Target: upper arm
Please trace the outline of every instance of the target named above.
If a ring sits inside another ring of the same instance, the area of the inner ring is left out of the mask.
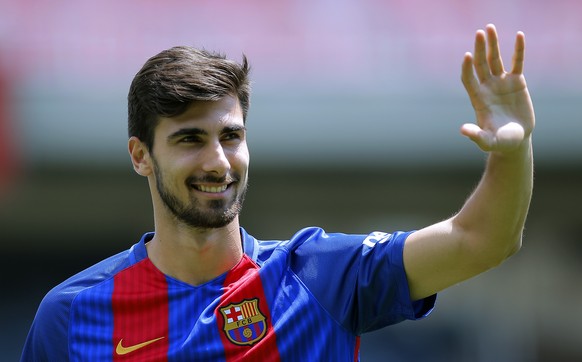
[[[489,269],[499,263],[502,259],[491,257],[490,251],[484,249],[482,244],[471,239],[471,235],[457,225],[454,217],[414,232],[407,238],[404,248],[403,258],[412,301],[432,295],[448,287],[470,278]]]
[[[403,265],[403,251],[405,240],[411,234],[407,232],[396,232],[392,234],[377,232],[365,235],[326,234],[322,229],[307,229],[300,238],[306,240],[293,250],[291,264],[292,270],[324,309],[346,328],[358,334],[367,331],[373,330],[408,319],[418,319],[428,315],[434,305],[435,296],[415,303],[410,300],[410,295]]]

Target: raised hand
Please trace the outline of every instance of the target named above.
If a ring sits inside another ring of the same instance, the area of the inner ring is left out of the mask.
[[[524,142],[528,141],[535,124],[534,110],[523,73],[525,38],[522,32],[517,32],[511,71],[507,72],[504,68],[500,53],[497,33],[494,25],[488,24],[485,30],[476,31],[475,46],[474,56],[470,53],[466,53],[462,65],[462,82],[468,94],[476,114],[476,124],[464,124],[461,128],[461,133],[471,139],[484,151],[501,152],[507,152],[519,148]]]

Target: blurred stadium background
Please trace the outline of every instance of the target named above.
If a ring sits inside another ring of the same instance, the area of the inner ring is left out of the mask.
[[[527,39],[526,76],[536,107],[538,125],[535,133],[536,187],[522,251],[499,268],[441,293],[434,313],[423,322],[407,322],[363,337],[362,360],[372,361],[582,361],[582,206],[582,1],[568,0],[419,1],[415,0],[325,1],[75,1],[0,0],[0,241],[2,288],[0,303],[0,361],[17,360],[38,303],[53,284],[103,258],[128,247],[153,226],[146,182],[132,172],[126,149],[126,95],[131,79],[148,57],[179,43],[219,50],[238,60],[244,52],[253,65],[254,93],[248,123],[252,161],[250,190],[242,219],[247,230],[259,238],[286,238],[303,226],[320,225],[329,231],[360,232],[419,228],[453,214],[479,179],[485,157],[457,131],[463,122],[472,121],[472,111],[459,79],[463,52],[472,50],[474,31],[493,21],[501,34],[503,58],[509,63],[515,31],[524,30]]]

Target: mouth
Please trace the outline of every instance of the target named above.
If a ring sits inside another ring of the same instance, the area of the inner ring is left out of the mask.
[[[192,185],[193,188],[199,191],[207,193],[217,194],[226,191],[230,184],[220,185],[202,185],[198,184],[200,185]]]
[[[204,194],[210,197],[223,197],[225,193],[232,189],[239,179],[238,177],[228,175],[222,178],[208,177],[210,176],[202,177],[191,177],[186,180],[186,183],[191,189]]]

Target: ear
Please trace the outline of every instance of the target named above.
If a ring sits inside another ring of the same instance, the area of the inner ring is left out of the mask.
[[[135,172],[142,176],[149,176],[152,172],[151,158],[148,149],[144,143],[136,137],[134,136],[128,140],[128,149],[133,166]]]

